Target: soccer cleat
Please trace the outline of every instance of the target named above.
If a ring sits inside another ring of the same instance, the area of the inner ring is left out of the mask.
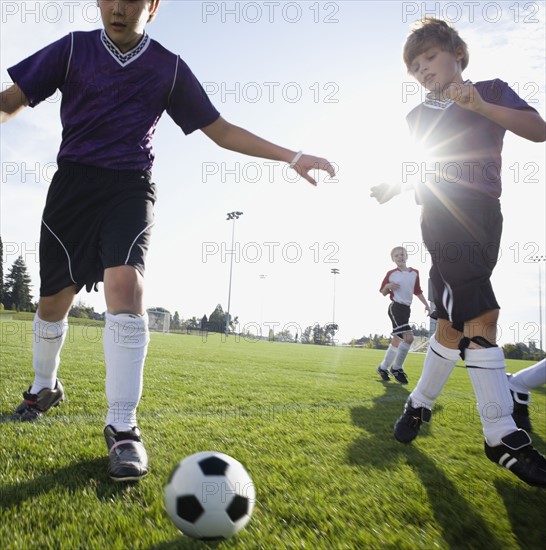
[[[497,446],[489,446],[486,440],[484,443],[484,448],[487,458],[502,467],[506,468],[523,481],[530,485],[540,487],[546,487],[546,458],[542,455],[532,446],[530,436],[523,430],[518,430],[509,434],[501,439],[502,444]]]
[[[391,368],[388,372],[394,377],[396,381],[403,385],[408,384],[408,380],[407,376],[403,370],[404,369],[395,369]]]
[[[122,432],[117,432],[110,424],[104,428],[104,436],[108,447],[109,457],[109,462],[108,473],[111,479],[115,481],[136,481],[147,475],[148,471],[148,460],[146,451],[143,444],[140,431],[137,427],[133,427],[130,431]]]
[[[378,366],[376,370],[376,371],[380,376],[383,381],[389,381],[390,379],[390,377],[387,369],[382,369],[381,366]]]
[[[394,437],[401,442],[407,444],[414,440],[417,436],[423,422],[430,422],[431,418],[431,410],[424,407],[420,407],[416,408],[411,405],[411,398],[410,396],[406,402],[403,414],[398,418],[394,425]]]
[[[15,410],[12,416],[12,420],[31,422],[37,420],[46,412],[51,408],[56,406],[65,399],[64,389],[59,379],[57,379],[54,389],[44,388],[36,394],[30,394],[31,386],[28,391],[23,393],[24,400]]]

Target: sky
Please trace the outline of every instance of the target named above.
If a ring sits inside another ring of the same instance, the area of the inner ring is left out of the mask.
[[[545,117],[545,2],[373,2],[201,2],[162,0],[156,20],[146,28],[150,36],[185,59],[224,118],[284,147],[326,157],[338,168],[335,179],[318,172],[316,189],[281,165],[222,150],[199,131],[186,137],[166,114],[160,121],[154,142],[156,157],[153,176],[159,190],[155,225],[147,261],[145,307],[163,307],[185,319],[210,315],[218,303],[227,308],[232,257],[231,314],[239,317],[240,327],[251,332],[286,329],[300,334],[307,326],[335,321],[340,326],[336,338],[340,343],[369,334],[389,334],[388,300],[377,291],[385,273],[394,266],[389,251],[398,244],[408,247],[408,265],[420,270],[422,285],[426,290],[430,260],[419,234],[420,210],[409,192],[382,206],[369,197],[370,186],[407,179],[413,171],[419,176],[422,168],[413,153],[404,117],[425,95],[407,74],[400,52],[413,24],[425,15],[443,18],[456,27],[469,46],[471,63],[463,75],[473,81],[501,77]],[[540,327],[544,341],[545,262],[532,259],[546,256],[545,191],[545,147],[507,133],[503,157],[503,212],[505,221],[500,260],[492,279],[501,309],[499,342],[540,342]],[[57,94],[33,109],[29,108],[0,129],[1,185],[0,233],[4,244],[4,273],[21,254],[30,272],[34,297],[39,293],[38,245],[41,215],[60,140],[59,98]],[[3,89],[10,84],[7,68],[72,30],[92,30],[102,26],[94,1],[1,1],[0,67]],[[101,285],[99,293],[80,292],[76,301],[105,311]],[[420,327],[427,324],[423,306],[415,299],[410,320]],[[236,222],[232,248],[233,224],[226,215],[234,210],[244,213]]]

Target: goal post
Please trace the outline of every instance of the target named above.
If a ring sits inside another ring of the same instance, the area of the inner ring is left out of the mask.
[[[149,330],[153,332],[169,332],[170,326],[170,316],[169,312],[153,310],[147,310],[148,317],[149,323]]]

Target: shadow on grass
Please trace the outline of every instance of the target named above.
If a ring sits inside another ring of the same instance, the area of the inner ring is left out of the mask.
[[[513,533],[517,539],[519,547],[523,549],[530,549],[543,548],[546,537],[546,529],[544,525],[544,512],[546,492],[541,488],[535,488],[525,485],[515,480],[512,475],[506,472],[506,479],[497,479],[494,483],[498,493],[502,498],[509,517]],[[535,433],[530,433],[535,448],[544,454],[545,442]]]
[[[196,550],[213,549],[226,541],[200,541],[189,538],[181,534],[179,538],[164,542],[148,547],[147,550]],[[235,538],[232,542],[236,542]]]
[[[402,412],[404,404],[409,394],[406,388],[392,384],[385,384],[385,394],[372,400],[373,407],[356,407],[351,410],[352,420],[355,425],[365,430],[366,436],[361,440],[355,441],[348,451],[349,462],[366,468],[391,469],[401,455],[411,467],[422,482],[418,486],[406,487],[408,493],[399,495],[401,499],[410,498],[411,493],[420,500],[427,500],[445,541],[450,548],[477,548],[481,547],[498,548],[504,547],[505,541],[499,540],[488,524],[465,499],[459,492],[456,486],[427,454],[412,445],[405,445],[396,441],[393,435],[393,424]],[[419,437],[427,437],[429,426],[423,425]]]
[[[93,488],[99,500],[110,500],[122,495],[129,489],[136,486],[136,482],[116,483],[107,476],[108,458],[104,457],[76,462],[66,467],[50,470],[45,474],[20,483],[5,484],[1,490],[1,496],[0,509],[6,509],[17,506],[23,502],[40,496],[60,487],[72,491],[80,491],[84,488]]]

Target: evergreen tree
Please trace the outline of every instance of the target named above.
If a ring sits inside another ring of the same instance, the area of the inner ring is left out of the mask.
[[[14,309],[17,311],[32,311],[33,307],[32,300],[32,296],[30,293],[30,286],[31,280],[22,256],[18,256],[7,275],[4,289],[6,305],[9,309]]]
[[[226,315],[221,305],[222,304],[218,304],[213,312],[210,314],[207,327],[209,331],[214,332],[219,332],[221,333],[225,331],[226,321]]]
[[[171,321],[171,330],[180,330],[181,326],[181,323],[178,311],[175,311],[174,315]]]

